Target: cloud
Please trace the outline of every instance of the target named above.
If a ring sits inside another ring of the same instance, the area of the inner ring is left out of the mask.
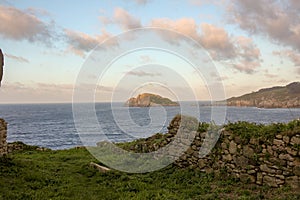
[[[22,63],[29,63],[29,60],[23,57],[19,56],[17,56],[10,54],[5,53],[5,55],[6,57],[14,60]]]
[[[140,20],[133,16],[125,10],[121,8],[115,8],[113,17],[109,18],[104,16],[99,17],[103,24],[108,24],[112,23],[117,24],[124,30],[146,27],[160,28],[157,32],[164,40],[172,44],[179,45],[181,40],[186,40],[188,36],[200,44],[210,53],[211,57],[217,61],[230,61],[235,64],[230,66],[241,72],[248,73],[254,73],[260,65],[260,50],[251,39],[243,36],[236,37],[228,34],[228,33],[223,27],[219,27],[212,24],[204,23],[198,25],[193,18],[183,18],[175,20],[164,18],[160,18],[152,19],[147,26],[143,26],[140,22]],[[160,29],[166,29],[171,31],[161,31]]]
[[[243,72],[247,74],[252,74],[256,71],[254,70],[260,66],[260,63],[258,62],[251,62],[243,60],[244,61],[237,62],[239,63],[232,64],[232,67],[240,72]]]
[[[149,3],[150,0],[132,0],[139,5],[147,5],[145,4]]]
[[[5,38],[16,40],[27,40],[31,42],[37,42],[35,41],[44,42],[49,42],[52,36],[50,26],[39,19],[34,15],[27,11],[23,11],[13,7],[7,6],[0,6],[0,35]]]
[[[141,63],[148,63],[153,61],[150,56],[146,55],[141,55],[140,57]]]
[[[74,85],[72,84],[62,84],[64,83],[59,84],[38,82],[23,83],[17,82],[3,82],[1,89],[1,96],[0,103],[22,103],[26,102],[31,103],[52,102],[72,102],[73,91]],[[97,90],[95,94],[103,94],[103,92],[107,93],[111,93],[113,90],[113,88],[108,86],[103,86],[97,85]],[[95,88],[95,85],[81,84],[78,89],[85,94],[85,92],[90,92],[90,88]],[[83,99],[87,99],[84,97],[83,95]]]
[[[182,18],[174,21],[170,19],[166,18],[156,18],[158,19],[153,19],[150,23],[150,27],[155,27],[159,28],[172,30],[198,41],[199,37],[198,33],[197,32],[197,25],[194,19],[190,18]],[[167,41],[175,43],[177,39],[183,39],[179,35],[166,32],[163,32],[163,34],[168,34],[166,35],[162,35]]]
[[[117,25],[118,23],[123,30],[127,30],[131,29],[140,28],[141,26],[140,20],[131,15],[125,10],[121,8],[115,8],[114,13],[113,20]]]
[[[98,45],[103,42],[107,39],[110,38],[110,34],[103,30],[101,35],[91,36],[87,34],[81,32],[77,32],[70,30],[65,29],[65,33],[66,41],[69,46],[68,51],[70,51],[80,56],[84,57],[86,52],[90,51]],[[117,45],[116,41],[114,40],[106,40],[108,41],[104,44],[110,46]]]
[[[253,43],[252,39],[242,36],[235,37],[228,34],[224,28],[215,26],[215,25],[204,23],[199,26],[198,27],[194,19],[188,18],[183,18],[175,21],[168,19],[163,18],[159,19],[153,19],[150,24],[151,27],[157,27],[165,29],[173,30],[191,38],[198,42],[209,52],[212,58],[218,61],[230,60],[236,63],[231,66],[241,72],[250,73],[255,73],[256,68],[260,66],[260,56],[261,56],[259,48]],[[177,43],[179,39],[184,39],[184,38],[172,33],[166,32],[159,32],[165,40],[172,43]]]
[[[211,52],[213,58],[218,59],[222,59],[231,58],[235,57],[235,51],[233,41],[225,30],[225,29],[209,24],[205,23],[201,24],[201,29],[202,33],[199,37],[199,40],[203,47],[207,49]]]
[[[237,24],[242,29],[255,34],[260,34],[266,36],[275,42],[283,45],[290,46],[300,51],[300,18],[299,11],[300,5],[299,1],[295,0],[280,1],[276,0],[233,0],[229,8],[228,15],[231,23]]]
[[[141,77],[148,77],[161,76],[161,73],[156,73],[141,71],[130,71],[125,73],[127,74],[125,75],[129,75]]]
[[[277,78],[279,76],[274,74],[265,73],[264,76],[268,78]]]
[[[225,4],[229,1],[227,0],[188,0],[189,3],[194,6],[201,6],[208,5],[212,5],[212,4],[216,6],[224,6],[224,4]]]
[[[260,61],[261,54],[259,48],[253,43],[252,39],[247,37],[241,36],[235,38],[235,53],[236,51],[235,59],[235,63],[232,65],[234,69],[239,70],[237,71],[248,73],[246,74],[251,74],[255,73],[257,68],[261,66]]]
[[[282,51],[273,51],[273,55],[285,56],[286,57],[297,67],[297,66],[300,67],[300,53],[296,52],[292,50],[284,50]]]

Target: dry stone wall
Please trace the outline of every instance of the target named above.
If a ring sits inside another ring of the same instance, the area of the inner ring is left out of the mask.
[[[7,123],[2,119],[0,119],[0,157],[1,157],[7,154],[7,140],[6,142],[7,134]]]
[[[208,136],[208,132],[200,133],[198,131],[194,140],[186,152],[176,161],[176,165],[183,168],[187,167],[202,170],[208,173],[226,173],[239,179],[244,182],[254,183],[260,185],[267,185],[273,187],[280,187],[286,184],[291,186],[293,188],[300,188],[300,133],[284,134],[286,135],[278,134],[275,137],[264,140],[257,138],[242,139],[241,137],[230,131],[222,130],[217,143],[210,153],[206,157],[200,156],[199,152],[204,140]],[[178,117],[173,119],[168,129],[167,140],[171,141],[174,134],[176,134],[180,123],[180,117]]]

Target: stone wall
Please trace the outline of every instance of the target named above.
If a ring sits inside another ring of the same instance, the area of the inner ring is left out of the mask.
[[[262,139],[253,137],[248,139],[244,139],[232,132],[222,129],[219,139],[215,146],[207,156],[200,158],[199,152],[205,137],[207,137],[207,132],[199,133],[202,131],[198,131],[193,142],[187,151],[176,161],[176,165],[183,168],[187,167],[202,170],[209,173],[224,173],[237,178],[244,182],[254,183],[260,185],[267,185],[273,187],[279,187],[285,184],[289,185],[293,188],[300,188],[300,131],[286,134],[277,134],[274,138]],[[168,140],[171,141],[173,136],[176,134],[180,123],[180,117],[176,116],[168,127],[169,131],[166,135]]]
[[[0,157],[1,157],[7,154],[7,140],[6,142],[7,134],[7,123],[2,119],[0,119]]]

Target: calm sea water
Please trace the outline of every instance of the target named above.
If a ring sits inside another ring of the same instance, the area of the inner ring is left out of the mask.
[[[72,104],[33,104],[11,105],[0,105],[0,118],[4,118],[8,123],[8,142],[21,141],[28,144],[41,146],[53,149],[64,149],[82,145],[81,137],[85,137],[85,141],[89,141],[83,145],[95,145],[99,141],[108,139],[114,142],[129,141],[136,138],[147,137],[158,132],[166,133],[168,124],[175,115],[181,112],[179,107],[151,108],[126,108],[120,103],[114,103],[113,106],[109,103],[96,103],[95,108],[96,114],[99,124],[87,124],[84,135],[79,134],[75,127],[72,109]],[[261,123],[287,122],[300,117],[300,109],[270,109],[227,107],[225,122],[245,121]],[[194,111],[198,108],[188,102],[183,103],[185,108],[183,113],[197,117],[200,121],[211,122],[212,107],[201,105],[198,113]]]

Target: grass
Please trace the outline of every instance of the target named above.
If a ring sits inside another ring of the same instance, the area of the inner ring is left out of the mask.
[[[228,123],[225,127],[226,130],[231,132],[235,134],[233,135],[239,136],[244,139],[257,138],[264,140],[271,140],[278,134],[290,136],[290,137],[300,133],[300,120],[294,120],[287,123],[276,123],[264,125],[265,124],[258,124],[249,122],[241,121],[233,123]]]
[[[130,174],[112,170],[107,173],[100,173],[89,166],[90,161],[97,162],[86,149],[74,149],[54,151],[38,151],[28,147],[26,150],[15,152],[0,160],[0,199],[261,199],[265,198],[280,199],[300,199],[300,193],[287,187],[276,189],[271,189],[267,187],[261,187],[254,185],[238,183],[236,180],[223,175],[216,177],[212,174],[206,174],[197,170],[181,169],[171,165],[161,170],[149,173],[139,174]]]

